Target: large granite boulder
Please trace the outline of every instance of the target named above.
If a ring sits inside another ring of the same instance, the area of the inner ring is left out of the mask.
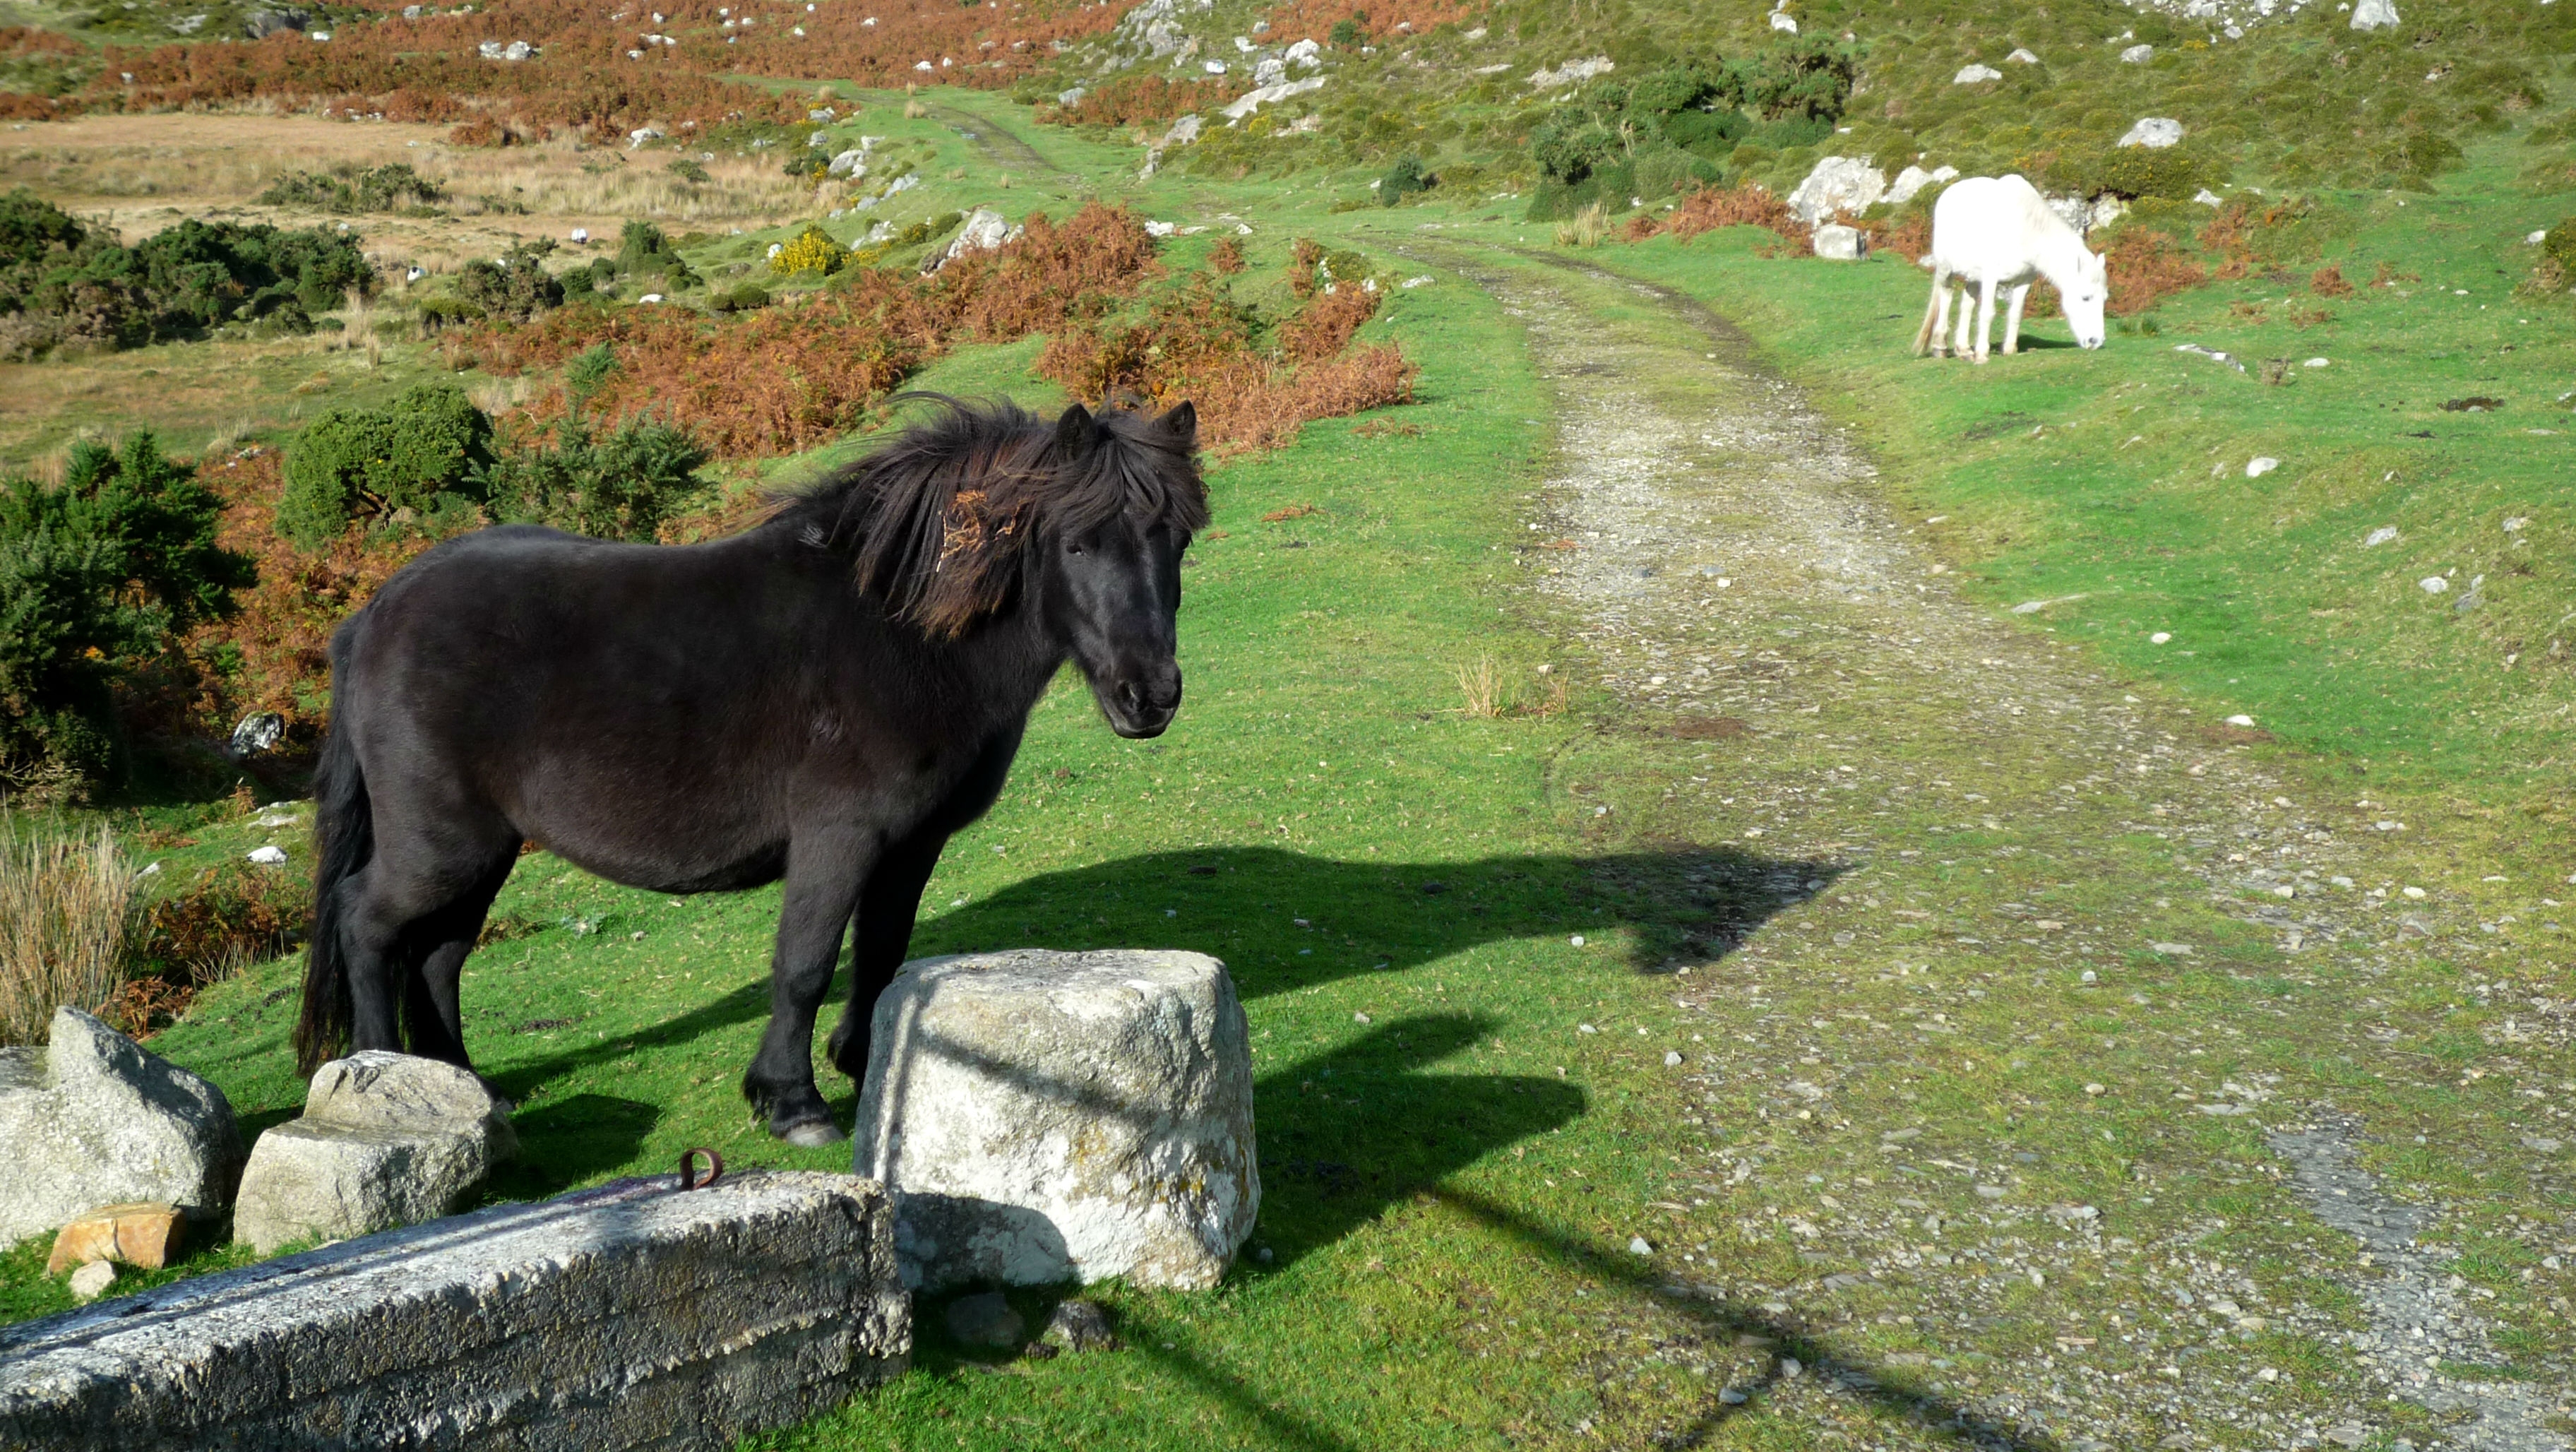
[[[2395,28],[2402,23],[2398,9],[2392,0],[2357,0],[2348,27],[2353,30],[2367,31]]]
[[[1840,215],[1859,213],[1880,200],[1887,191],[1886,175],[1872,165],[1869,158],[1829,157],[1819,160],[1809,174],[1785,200],[1787,207],[1810,227]]]
[[[0,1247],[56,1229],[97,1206],[146,1201],[170,1203],[199,1216],[217,1214],[229,1200],[242,1163],[241,1143],[230,1104],[215,1085],[143,1049],[92,1014],[64,1006],[53,1016],[48,1046],[0,1048],[0,1142],[10,1161],[0,1180]]]
[[[445,1062],[372,1049],[324,1064],[311,1080],[304,1116],[263,1133],[252,1151],[235,1208],[234,1235],[264,1254],[296,1239],[340,1240],[450,1214],[493,1168],[514,1156],[518,1145],[503,1102],[471,1071]]]
[[[856,1172],[886,1181],[896,1195],[896,1250],[908,1285],[932,1291],[964,1283],[1043,1284],[1123,1276],[1136,1285],[1199,1289],[1215,1283],[1253,1226],[1261,1199],[1253,1132],[1253,1085],[1246,1018],[1221,962],[1193,952],[1121,950],[1075,953],[1023,950],[908,963],[874,1006],[872,1045],[854,1133]]]

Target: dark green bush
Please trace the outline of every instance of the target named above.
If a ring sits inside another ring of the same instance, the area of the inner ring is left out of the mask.
[[[699,281],[668,237],[660,229],[649,222],[630,220],[623,227],[613,267],[618,275],[659,276],[666,291],[695,286]]]
[[[710,298],[709,305],[715,311],[728,312],[756,310],[768,306],[772,300],[771,295],[765,288],[753,283],[744,283]]]
[[[177,636],[202,619],[230,613],[233,593],[253,579],[252,561],[216,545],[219,502],[197,479],[193,467],[166,458],[149,432],[130,436],[119,450],[88,442],[73,449],[60,488],[23,478],[0,480],[0,790],[39,787],[78,794],[87,785],[114,779],[120,764],[112,689],[120,675],[163,654]]]
[[[442,200],[446,194],[437,183],[418,174],[407,162],[362,169],[351,163],[343,163],[325,172],[295,172],[274,182],[254,199],[259,205],[312,207],[337,213],[380,212],[427,205]]]
[[[383,410],[344,408],[329,410],[306,427],[289,450],[285,466],[286,486],[275,514],[279,534],[310,549],[338,536],[352,520],[375,523],[457,513],[481,498],[480,471],[491,463],[492,422],[450,381],[414,385]]]
[[[539,312],[562,305],[565,296],[562,282],[546,270],[543,259],[556,248],[551,239],[518,242],[497,261],[477,259],[467,264],[460,274],[458,287],[462,297],[491,315],[522,322]]]
[[[1408,196],[1428,191],[1436,184],[1436,178],[1427,175],[1418,157],[1408,155],[1399,159],[1380,179],[1378,199],[1381,206],[1392,207]]]
[[[1367,39],[1362,26],[1363,12],[1359,15],[1346,18],[1336,23],[1328,33],[1328,41],[1336,47],[1346,49],[1356,47]]]
[[[1789,117],[1831,120],[1842,115],[1857,74],[1858,56],[1850,46],[1819,36],[1800,36],[1780,41],[1761,54],[1727,61],[1712,79],[1711,93],[1720,102],[1774,120]]]
[[[703,165],[694,159],[682,158],[671,163],[667,169],[687,182],[700,185],[707,184],[711,179]]]
[[[505,521],[543,524],[603,538],[650,541],[662,523],[704,489],[695,472],[711,457],[685,429],[645,415],[629,418],[603,437],[594,437],[590,423],[576,411],[554,422],[547,445],[511,451],[483,473],[483,490],[492,514]]]
[[[373,273],[357,237],[343,232],[186,220],[129,250],[110,234],[89,229],[22,188],[0,199],[0,356],[34,357],[64,343],[139,344],[160,337],[193,336],[226,324],[265,322],[272,330],[308,331],[311,315],[336,309],[348,293],[372,291]]]

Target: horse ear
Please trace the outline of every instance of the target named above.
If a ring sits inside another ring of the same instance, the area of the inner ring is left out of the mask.
[[[1193,404],[1185,399],[1163,415],[1156,423],[1184,447],[1195,448],[1197,422]]]
[[[1056,445],[1059,451],[1069,456],[1078,457],[1089,452],[1096,438],[1097,426],[1093,416],[1078,402],[1069,406],[1059,419],[1055,432]]]

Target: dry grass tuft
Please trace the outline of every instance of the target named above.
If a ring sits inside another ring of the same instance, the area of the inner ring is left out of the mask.
[[[1611,232],[1606,205],[1597,201],[1584,206],[1571,220],[1556,225],[1555,235],[1558,245],[1585,248],[1597,247]]]
[[[1494,719],[1503,713],[1503,690],[1496,662],[1488,655],[1481,656],[1472,664],[1455,667],[1454,674],[1463,699],[1462,714],[1472,719]]]
[[[0,818],[0,1044],[40,1044],[56,1009],[67,1004],[95,1012],[108,1011],[121,986],[128,943],[135,934],[141,914],[133,876],[105,825],[86,838],[58,829],[23,830],[10,819]]]

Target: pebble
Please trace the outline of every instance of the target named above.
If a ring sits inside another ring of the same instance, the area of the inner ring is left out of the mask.
[[[288,854],[281,848],[272,844],[262,846],[246,854],[246,860],[252,863],[262,865],[281,865],[288,861]]]
[[[1579,948],[1586,945],[1586,937],[1581,934],[1570,935],[1570,946]]]
[[[2149,635],[2150,643],[2160,645],[2167,643],[2173,638],[2170,632],[2159,631]]]
[[[71,1274],[68,1285],[75,1297],[84,1302],[97,1299],[113,1285],[117,1277],[115,1267],[107,1260],[90,1261]]]
[[[1684,1061],[1683,1055],[1677,1051],[1667,1051],[1664,1057],[1664,1062],[1667,1067],[1680,1067]]]
[[[1580,1023],[1577,1027],[1577,1033],[1586,1035],[1597,1034],[1598,1030],[1594,1025],[1587,1023]]]
[[[1649,1256],[1653,1253],[1651,1244],[1642,1237],[1633,1237],[1628,1244],[1628,1249],[1631,1254],[1639,1256]]]

